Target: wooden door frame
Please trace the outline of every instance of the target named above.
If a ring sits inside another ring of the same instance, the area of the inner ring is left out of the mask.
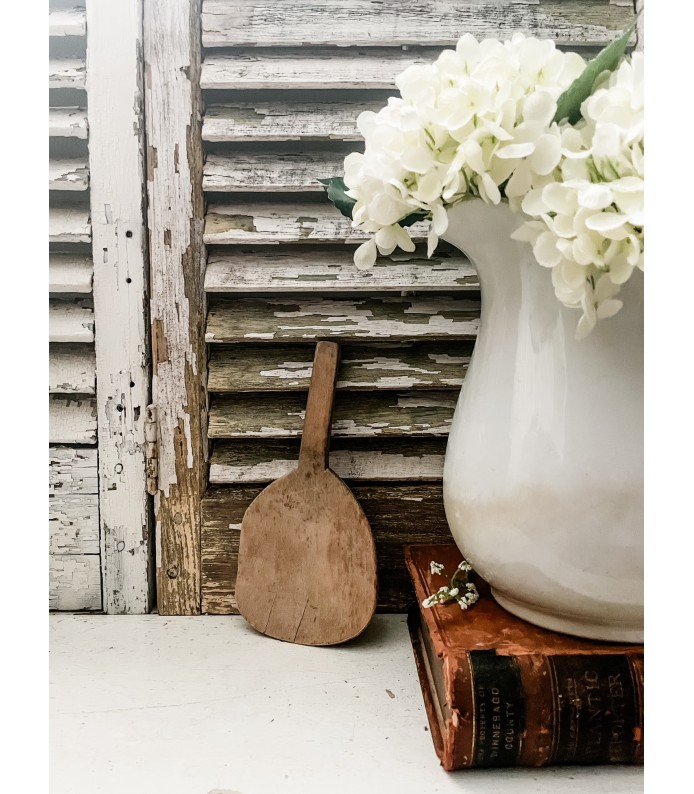
[[[201,0],[143,0],[147,182],[150,271],[150,307],[152,350],[152,399],[157,419],[158,488],[155,498],[157,604],[160,614],[200,614],[201,500],[207,485],[207,420],[205,320],[206,304],[203,284],[206,256],[203,243],[204,203],[202,184],[203,151],[201,133],[202,101],[200,87],[201,49]]]

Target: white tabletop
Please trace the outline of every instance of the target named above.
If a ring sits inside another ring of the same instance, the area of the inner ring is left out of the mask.
[[[51,621],[51,794],[299,794],[326,792],[333,794],[435,794],[439,792],[466,792],[470,794],[630,794],[643,791],[643,769],[630,767],[577,767],[444,772],[439,765],[429,733],[404,615],[378,615],[363,636],[343,647],[311,648],[283,643],[258,635],[239,616],[183,618],[152,616],[53,615]]]

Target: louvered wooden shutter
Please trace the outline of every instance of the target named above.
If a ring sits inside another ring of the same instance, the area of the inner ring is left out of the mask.
[[[410,592],[402,561],[403,542],[436,542],[449,537],[442,504],[441,477],[447,434],[478,326],[479,296],[476,274],[463,256],[442,244],[430,261],[420,247],[414,255],[398,253],[362,274],[352,264],[353,247],[365,238],[327,202],[317,179],[341,173],[344,155],[360,146],[355,120],[361,110],[379,108],[393,89],[394,77],[411,63],[429,62],[463,33],[507,37],[519,29],[588,52],[613,38],[633,17],[632,3],[528,1],[487,3],[454,1],[381,3],[364,0],[306,3],[290,0],[203,0],[202,19],[205,165],[208,322],[211,462],[210,489],[203,504],[202,611],[220,613],[234,611],[234,564],[243,512],[264,484],[290,470],[296,461],[314,342],[330,338],[344,345],[333,424],[332,468],[351,483],[372,524],[380,557],[380,609],[401,610]],[[412,231],[421,242],[426,228],[420,223]]]
[[[52,609],[101,609],[101,598],[96,431],[94,324],[92,285],[91,229],[88,189],[89,184],[87,139],[88,133],[85,84],[86,38],[86,10],[52,2],[50,14],[50,98],[49,123],[50,145],[49,183],[50,193],[50,286],[50,484],[50,605]]]

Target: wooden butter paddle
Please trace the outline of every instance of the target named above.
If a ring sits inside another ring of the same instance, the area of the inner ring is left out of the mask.
[[[345,484],[328,466],[331,419],[340,347],[333,342],[319,342],[316,348],[297,469],[272,483],[260,493],[247,509],[242,522],[236,589],[237,606],[244,618],[259,632],[281,640],[307,645],[335,645],[357,636],[368,624],[375,611],[377,592],[376,553],[370,526],[358,502]]]

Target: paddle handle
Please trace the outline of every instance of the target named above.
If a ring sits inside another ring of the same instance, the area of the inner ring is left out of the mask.
[[[299,460],[299,469],[324,470],[328,468],[330,439],[331,419],[340,353],[340,346],[333,342],[320,341],[316,347],[305,415]]]

